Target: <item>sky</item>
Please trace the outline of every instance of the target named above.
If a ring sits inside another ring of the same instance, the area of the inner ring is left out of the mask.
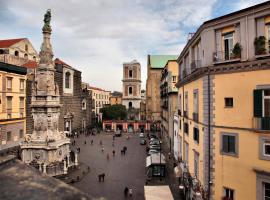
[[[55,58],[57,57],[82,72],[82,80],[93,86],[112,91],[121,91],[122,89],[123,63],[131,61],[135,59],[140,62],[142,70],[142,88],[145,88],[147,73],[147,55],[164,54],[179,55],[187,41],[188,33],[196,32],[197,28],[205,21],[220,16],[263,2],[263,0],[45,0],[0,0],[0,39],[21,38],[28,38],[34,46],[38,53],[42,42],[42,34],[43,18],[47,9],[52,9],[52,19],[51,24],[53,32],[52,31],[51,41]]]

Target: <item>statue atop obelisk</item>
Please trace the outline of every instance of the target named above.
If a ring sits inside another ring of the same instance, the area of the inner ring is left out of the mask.
[[[50,41],[50,36],[52,31],[50,23],[51,19],[51,10],[48,10],[44,16],[44,25],[42,29],[43,35],[43,42],[41,46],[41,50],[39,54],[40,58],[40,62],[36,70],[35,77],[32,86],[32,95],[31,110],[34,122],[34,126],[33,133],[27,134],[25,142],[21,145],[22,153],[22,160],[25,162],[35,166],[38,166],[40,170],[52,176],[66,173],[68,168],[73,164],[70,161],[70,149],[69,147],[70,141],[63,132],[59,132],[58,126],[59,122],[60,110],[61,107],[58,86],[54,79],[55,68],[53,60],[53,56],[52,47]]]

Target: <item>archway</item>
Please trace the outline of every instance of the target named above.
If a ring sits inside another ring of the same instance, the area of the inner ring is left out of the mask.
[[[132,108],[132,102],[129,102],[128,105],[129,108]]]
[[[134,131],[134,127],[133,124],[128,124],[128,132],[130,133]]]
[[[116,126],[116,130],[118,130],[122,131],[123,129],[123,125],[121,124],[117,124]]]

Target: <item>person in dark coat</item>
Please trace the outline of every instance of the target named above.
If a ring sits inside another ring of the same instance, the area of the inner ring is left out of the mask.
[[[125,186],[124,193],[125,197],[129,196],[128,195],[128,193],[129,189],[126,187]]]

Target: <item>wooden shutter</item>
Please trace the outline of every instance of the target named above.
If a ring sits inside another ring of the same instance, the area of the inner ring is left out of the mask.
[[[264,29],[265,31],[265,24],[263,16],[262,18],[257,19],[256,22],[256,27],[257,33],[256,31],[257,37],[262,36],[266,35],[265,34]]]
[[[228,152],[228,136],[227,135],[223,135],[222,138],[222,151],[226,153]]]
[[[229,152],[235,153],[236,152],[235,149],[235,136],[227,136],[228,140],[228,146]]]
[[[262,117],[262,94],[263,90],[255,90],[253,91],[254,107],[254,117]]]

